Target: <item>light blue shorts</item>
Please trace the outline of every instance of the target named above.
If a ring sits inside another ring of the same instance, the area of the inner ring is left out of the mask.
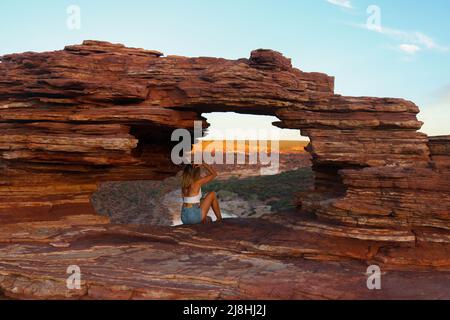
[[[187,208],[183,207],[181,211],[181,219],[183,223],[184,224],[189,225],[196,224],[200,224],[202,221],[202,214],[200,206],[197,204],[190,207],[192,208]]]

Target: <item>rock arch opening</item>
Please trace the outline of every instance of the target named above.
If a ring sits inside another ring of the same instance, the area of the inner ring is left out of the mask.
[[[276,116],[264,115],[256,115],[248,113],[224,112],[202,113],[202,115],[207,121],[209,125],[203,136],[200,140],[210,148],[203,148],[206,153],[210,149],[216,148],[225,155],[218,158],[219,164],[230,165],[235,165],[238,159],[244,165],[271,165],[266,162],[277,162],[275,167],[274,173],[278,173],[279,165],[279,155],[281,151],[304,151],[304,146],[307,145],[308,139],[301,136],[300,130],[290,129],[282,129],[273,125],[280,121]],[[226,152],[232,152],[246,155],[246,158],[240,159],[236,156],[226,157]],[[254,155],[250,162],[249,155]],[[273,150],[274,158],[270,157]]]
[[[299,130],[310,139],[309,148],[316,177],[315,191],[302,201],[302,207],[321,218],[358,227],[408,228],[433,227],[450,230],[448,184],[449,180],[447,138],[432,139],[418,131],[423,124],[416,119],[419,109],[414,103],[402,99],[342,96],[334,93],[334,78],[322,73],[304,72],[292,66],[290,59],[275,51],[262,49],[253,51],[248,58],[233,60],[206,57],[192,58],[173,56],[164,57],[160,52],[126,47],[122,45],[96,41],[86,41],[81,45],[67,46],[63,51],[14,54],[1,57],[0,72],[0,126],[2,133],[0,140],[0,211],[4,220],[16,219],[22,211],[25,217],[38,219],[43,215],[56,216],[63,212],[92,212],[90,199],[100,183],[107,181],[152,180],[173,176],[179,168],[170,164],[166,135],[174,128],[192,128],[195,120],[203,121],[201,114],[205,112],[236,112],[275,116],[280,120],[276,126]]]
[[[309,191],[313,188],[314,181],[310,156],[305,150],[309,140],[301,137],[299,130],[280,129],[272,125],[280,120],[276,117],[228,112],[201,113],[207,124],[202,130],[203,136],[193,144],[192,153],[210,154],[214,159],[213,165],[219,172],[218,179],[204,188],[204,193],[215,191],[218,195],[224,218],[256,218],[269,214],[295,210],[297,206],[296,194]],[[97,213],[110,217],[113,223],[128,224],[181,225],[180,216],[181,199],[179,184],[179,173],[170,177],[159,180],[109,181],[102,183],[91,199]],[[131,126],[130,133],[139,141],[136,148],[131,152],[145,160],[145,152],[150,157],[154,151],[155,141],[162,141],[169,145],[170,130],[165,128],[157,133],[152,126]],[[158,154],[162,152],[170,154],[170,149],[156,149]],[[210,217],[215,219],[211,210]],[[176,166],[180,171],[183,166]]]

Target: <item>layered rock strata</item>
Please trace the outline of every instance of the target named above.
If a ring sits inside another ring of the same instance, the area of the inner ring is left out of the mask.
[[[194,120],[204,120],[201,115],[205,112],[226,111],[277,116],[281,121],[275,125],[285,128],[298,129],[312,140],[307,150],[312,154],[316,180],[316,192],[299,197],[304,209],[324,219],[355,226],[376,226],[409,228],[432,227],[448,230],[450,226],[450,193],[448,163],[448,138],[430,138],[418,131],[423,124],[416,119],[419,109],[414,103],[402,99],[340,96],[334,93],[334,78],[320,73],[306,73],[292,67],[290,60],[276,52],[268,50],[253,50],[249,59],[230,60],[204,57],[190,58],[175,56],[163,57],[161,52],[130,48],[121,45],[95,41],[86,41],[81,45],[68,46],[62,51],[5,55],[0,60],[0,167],[2,179],[0,183],[0,210],[3,221],[21,216],[33,218],[71,211],[93,211],[88,199],[101,181],[160,179],[171,175],[179,169],[170,162],[171,132],[176,128],[192,129]]]
[[[418,106],[402,99],[339,96],[334,93],[334,79],[324,74],[303,72],[292,67],[290,60],[271,50],[255,50],[248,59],[231,60],[212,58],[163,57],[162,53],[96,41],[86,41],[81,45],[69,46],[57,52],[12,54],[0,58],[0,293],[12,298],[151,299],[183,298],[248,299],[370,299],[389,298],[412,299],[448,299],[450,260],[450,136],[428,137],[418,131],[423,124],[417,120]],[[201,113],[223,111],[277,116],[280,120],[276,125],[285,128],[298,129],[311,140],[307,149],[311,153],[315,178],[314,191],[298,195],[298,212],[248,220],[236,219],[219,225],[170,228],[116,225],[96,213],[91,204],[91,196],[103,181],[158,180],[174,175],[179,169],[170,160],[172,130],[179,128],[191,129],[197,119],[207,126]],[[366,288],[366,268],[374,263],[383,269],[383,291],[371,291]],[[69,290],[65,284],[69,265],[80,265],[83,283],[80,290]]]
[[[221,224],[171,228],[113,225],[105,217],[90,215],[73,215],[54,221],[31,222],[12,225],[0,225],[0,292],[9,298],[44,299],[412,299],[450,299],[450,271],[449,238],[423,232],[415,235],[411,232],[373,228],[369,234],[362,229],[327,225],[285,214],[269,216],[265,219],[230,219]],[[372,264],[380,265],[382,290],[369,290],[367,286],[367,268]],[[80,289],[67,287],[68,266],[79,266],[80,276]]]

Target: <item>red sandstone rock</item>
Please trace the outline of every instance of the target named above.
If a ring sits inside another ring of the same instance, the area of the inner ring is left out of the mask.
[[[170,165],[170,133],[175,128],[192,128],[193,121],[201,119],[200,112],[229,111],[274,115],[280,118],[279,127],[299,129],[311,139],[310,150],[317,175],[318,204],[304,198],[305,207],[316,208],[319,215],[349,223],[384,225],[434,226],[448,229],[449,188],[446,173],[437,173],[433,166],[446,167],[448,156],[437,154],[431,159],[427,136],[416,131],[423,125],[417,120],[418,106],[401,99],[339,96],[334,94],[334,79],[324,74],[303,72],[292,67],[290,60],[271,50],[254,50],[249,59],[231,60],[211,58],[162,57],[162,53],[96,41],[85,41],[82,45],[68,46],[65,51],[3,55],[0,67],[0,163],[5,179],[0,186],[0,197],[3,201],[2,207],[56,205],[73,202],[73,197],[84,198],[88,206],[88,196],[95,188],[92,183],[114,180],[151,179],[173,174],[178,169]],[[399,187],[393,184],[371,185],[389,172],[402,172],[406,186]],[[418,194],[416,186],[426,180],[430,195]],[[366,188],[355,188],[352,177],[357,177]],[[326,196],[339,194],[336,200],[327,201]],[[373,214],[392,217],[374,220]],[[424,171],[402,168],[429,168]],[[379,168],[368,173],[366,167]],[[414,204],[417,196],[424,200]],[[442,199],[437,205],[435,198]],[[441,138],[440,143],[449,143]]]
[[[359,229],[332,225],[302,219],[295,215],[276,215],[261,219],[231,219],[219,225],[169,228],[158,227],[116,226],[109,224],[107,219],[99,216],[73,215],[59,220],[0,225],[0,291],[12,298],[47,299],[63,298],[82,299],[343,299],[449,299],[450,263],[449,240],[441,237],[436,241],[431,232],[423,229],[417,236],[406,230],[393,231],[389,229]],[[382,291],[369,291],[366,286],[366,269],[369,264],[380,264],[382,271]],[[66,287],[67,269],[71,265],[78,265],[81,270],[81,290],[70,290]]]
[[[71,254],[87,261],[88,286],[75,297],[106,298],[179,298],[191,294],[201,298],[350,298],[371,297],[368,292],[354,291],[361,279],[353,274],[351,285],[340,282],[329,289],[319,286],[341,271],[332,266],[324,266],[324,272],[312,280],[306,280],[304,259],[343,261],[350,259],[381,263],[388,269],[434,268],[448,270],[450,215],[450,137],[429,138],[418,131],[422,124],[416,116],[420,109],[413,103],[402,99],[339,96],[334,94],[334,78],[318,73],[306,73],[292,67],[290,60],[271,50],[253,50],[249,59],[230,60],[213,58],[162,57],[162,53],[96,41],[85,41],[82,45],[68,46],[63,51],[15,54],[0,57],[0,221],[3,226],[3,243],[31,243],[29,247],[0,245],[0,287],[11,296],[40,298],[72,296],[62,288],[61,268],[71,261]],[[214,242],[219,233],[201,236],[201,244],[189,242],[196,228],[184,228],[174,231],[152,229],[142,233],[96,220],[89,199],[101,181],[162,179],[173,174],[179,169],[170,162],[170,136],[174,128],[192,128],[194,120],[203,120],[201,112],[230,111],[278,116],[277,126],[300,130],[312,140],[309,146],[316,178],[314,192],[298,196],[304,210],[319,217],[320,221],[306,222],[299,218],[284,220],[274,229],[261,222],[250,228],[242,221],[219,234],[234,239]],[[189,261],[205,255],[205,249],[210,250],[205,261],[197,262],[203,278],[194,279],[183,273]],[[448,274],[425,275],[421,281],[425,288],[433,281],[445,282]],[[120,261],[133,261],[134,271],[110,268]],[[388,296],[409,297],[404,288]],[[81,214],[85,224],[67,222]],[[142,277],[141,270],[146,270],[144,286],[135,282]],[[407,281],[405,275],[396,275],[394,281]],[[173,263],[183,253],[187,262]],[[285,258],[302,257],[292,265]],[[148,258],[158,266],[149,270]],[[277,283],[269,281],[277,269]],[[187,245],[191,253],[173,244]],[[109,282],[103,276],[112,272],[113,276]],[[227,254],[213,252],[211,248],[217,248]],[[241,273],[250,264],[250,272]],[[106,244],[97,249],[94,243]],[[58,262],[48,264],[49,257]],[[152,247],[145,241],[152,238]]]

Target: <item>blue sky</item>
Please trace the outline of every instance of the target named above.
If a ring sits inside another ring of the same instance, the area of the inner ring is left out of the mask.
[[[345,95],[359,96],[400,97],[412,100],[421,107],[420,119],[427,122],[422,131],[430,135],[450,134],[450,18],[450,0],[421,1],[395,0],[225,0],[106,1],[78,0],[65,1],[59,0],[0,0],[0,55],[13,52],[58,50],[69,44],[79,43],[85,39],[95,39],[123,43],[129,46],[160,50],[166,54],[176,54],[190,56],[217,56],[234,59],[249,56],[250,51],[257,48],[271,48],[282,52],[292,59],[294,65],[302,70],[323,72],[336,77],[336,92]],[[241,123],[248,126],[250,121],[260,127],[269,126],[272,118],[238,116],[208,115],[210,122],[219,128]],[[81,10],[81,29],[71,31],[66,24],[68,16],[66,11],[69,5],[77,5]],[[366,12],[370,5],[376,5],[381,17],[379,26],[374,11]],[[291,131],[281,136],[291,138],[299,134]]]

